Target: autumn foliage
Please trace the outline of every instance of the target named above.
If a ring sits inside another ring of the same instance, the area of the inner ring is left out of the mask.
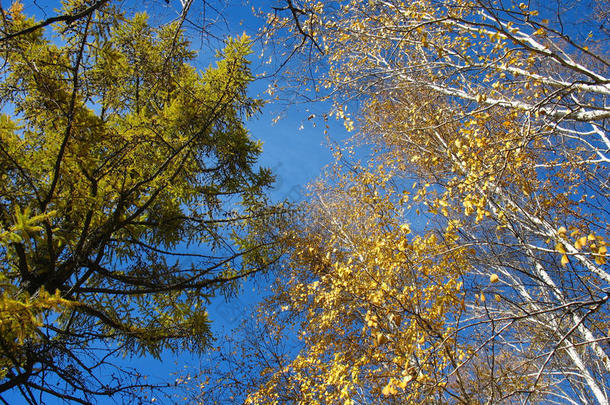
[[[217,291],[230,289],[242,278],[267,268],[273,259],[272,240],[254,239],[259,224],[272,217],[263,192],[273,179],[268,170],[255,166],[261,147],[244,128],[244,120],[256,113],[263,103],[246,94],[252,78],[249,67],[250,40],[245,36],[227,40],[213,65],[201,72],[190,64],[195,56],[177,22],[153,28],[144,13],[129,15],[108,1],[65,1],[57,19],[40,22],[26,15],[19,1],[3,12],[0,24],[1,71],[0,94],[0,372],[0,394],[13,390],[28,403],[52,401],[87,403],[109,398],[134,403],[157,386],[140,377],[147,372],[128,369],[120,357],[159,356],[165,351],[203,351],[211,340],[206,304]]]
[[[263,190],[272,182],[269,171],[255,169],[261,146],[250,139],[242,121],[258,111],[263,103],[248,96],[250,41],[245,37],[229,40],[216,65],[200,73],[190,65],[194,55],[177,24],[154,28],[141,13],[130,18],[102,0],[85,9],[77,0],[65,3],[66,24],[56,26],[54,41],[16,4],[3,14],[0,141],[0,393],[17,387],[47,393],[63,400],[82,403],[123,393],[133,401],[135,388],[151,388],[127,372],[111,387],[98,378],[108,365],[92,348],[112,353],[158,355],[165,350],[202,350],[211,343],[205,304],[213,293],[281,261],[272,292],[240,331],[223,340],[187,397],[193,403],[298,404],[437,404],[608,403],[610,388],[610,275],[608,257],[610,153],[609,118],[608,10],[605,1],[427,0],[281,0],[272,8],[261,34],[281,58],[278,65],[289,72],[268,90],[296,92],[330,109],[316,124],[337,118],[354,136],[333,148],[335,159],[292,218],[267,205]],[[188,250],[190,244],[206,250],[200,254]]]
[[[271,33],[293,33],[290,51],[308,57],[308,74],[302,83],[333,104],[332,113],[356,133],[346,146],[337,150],[337,164],[314,186],[303,217],[286,232],[292,251],[274,295],[264,306],[261,318],[273,330],[295,330],[300,345],[262,372],[263,377],[246,397],[246,403],[356,404],[371,403],[608,403],[610,360],[608,354],[610,275],[607,262],[609,150],[607,33],[602,3],[569,7],[564,3],[493,1],[306,1],[290,1],[270,15]]]

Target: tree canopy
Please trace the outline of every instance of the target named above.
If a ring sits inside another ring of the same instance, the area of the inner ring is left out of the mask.
[[[296,333],[297,348],[276,352],[278,345],[248,342],[243,349],[260,360],[262,377],[246,380],[245,403],[355,404],[374,403],[608,403],[610,367],[609,324],[610,275],[607,260],[610,161],[607,11],[603,2],[532,2],[472,0],[287,1],[270,16],[268,32],[286,46],[286,53],[307,57],[307,71],[297,77],[320,98],[334,103],[332,111],[356,135],[337,151],[337,164],[313,189],[303,216],[286,231],[292,251],[277,284],[275,295],[263,305],[261,317],[272,343]],[[231,360],[244,370],[253,364]],[[231,382],[242,381],[234,376],[219,381]]]
[[[280,0],[261,31],[282,57],[278,66],[289,70],[275,91],[296,90],[328,107],[324,121],[336,116],[354,136],[334,149],[336,161],[312,187],[300,211],[287,218],[264,198],[272,174],[256,165],[262,147],[250,139],[243,120],[259,111],[263,102],[248,96],[250,42],[246,36],[227,40],[214,65],[201,73],[191,65],[195,56],[180,29],[185,14],[175,23],[153,28],[143,13],[128,16],[107,0],[71,0],[52,18],[38,22],[24,15],[19,2],[2,13],[0,43],[2,66],[0,132],[0,393],[17,389],[28,403],[37,403],[36,392],[70,402],[89,403],[103,396],[135,401],[152,386],[113,361],[114,355],[159,355],[165,350],[200,350],[210,346],[207,299],[245,277],[278,263],[274,290],[240,331],[223,341],[192,393],[191,402],[265,404],[478,403],[608,403],[610,388],[610,277],[607,248],[610,167],[608,17],[605,0],[546,1],[486,0]]]
[[[19,391],[27,403],[37,403],[39,392],[66,401],[90,403],[100,397],[130,396],[134,402],[149,384],[112,361],[115,355],[159,355],[165,350],[201,350],[210,343],[209,318],[205,309],[209,298],[219,290],[232,287],[239,279],[265,269],[274,261],[274,240],[260,236],[273,219],[273,209],[267,205],[264,193],[273,178],[268,170],[256,167],[262,145],[250,138],[243,121],[259,111],[263,101],[248,97],[250,40],[245,36],[227,40],[214,65],[200,72],[190,64],[195,56],[177,23],[156,27],[149,25],[145,14],[126,15],[109,2],[66,1],[60,15],[77,17],[54,21],[53,31],[44,30],[49,24],[24,15],[20,2],[2,11],[0,53],[2,64],[0,132],[0,392]]]

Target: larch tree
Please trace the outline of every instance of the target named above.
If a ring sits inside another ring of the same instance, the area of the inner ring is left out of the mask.
[[[225,48],[217,53],[215,65],[200,72],[190,64],[195,55],[176,23],[152,28],[143,13],[128,17],[109,1],[66,1],[58,15],[71,18],[39,22],[25,15],[20,2],[1,10],[0,33],[1,80],[0,85],[0,224],[0,402],[10,390],[29,404],[49,400],[88,404],[107,397],[136,403],[152,385],[117,360],[121,356],[160,355],[165,350],[203,350],[211,340],[206,304],[212,295],[235,286],[239,280],[269,267],[275,260],[275,241],[264,234],[279,211],[267,204],[264,192],[273,180],[269,170],[256,167],[262,145],[251,139],[243,121],[257,112],[263,103],[248,96],[250,41],[246,36],[227,40]]]
[[[302,53],[310,62],[304,84],[334,105],[332,112],[356,133],[351,142],[365,146],[366,162],[360,165],[347,147],[328,179],[316,185],[303,220],[286,233],[293,252],[273,298],[269,300],[264,315],[271,325],[291,322],[299,330],[300,350],[284,366],[263,370],[266,380],[246,398],[248,403],[546,403],[608,403],[610,386],[610,274],[607,257],[610,162],[607,10],[604,2],[530,2],[470,0],[287,1],[269,17],[269,33],[280,37],[288,55]]]

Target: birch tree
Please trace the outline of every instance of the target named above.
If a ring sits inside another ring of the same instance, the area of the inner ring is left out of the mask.
[[[608,403],[610,274],[607,262],[609,158],[608,109],[608,39],[603,2],[578,2],[446,1],[418,0],[409,2],[373,0],[369,1],[287,1],[270,16],[271,32],[282,36],[282,43],[295,45],[286,52],[302,52],[314,66],[306,84],[322,98],[334,101],[333,113],[356,133],[353,141],[369,146],[372,155],[354,184],[367,189],[353,199],[344,186],[336,187],[332,182],[317,195],[310,215],[322,221],[304,233],[317,242],[297,240],[295,250],[305,249],[306,260],[295,259],[297,281],[277,293],[285,308],[301,316],[304,345],[292,366],[277,371],[262,390],[250,396],[252,403],[264,403],[281,383],[273,378],[292,371],[298,395],[290,400],[295,403],[392,402],[526,403]],[[400,374],[414,364],[406,353],[385,349],[400,340],[403,350],[420,350],[404,341],[424,334],[426,344],[434,334],[427,329],[431,313],[439,316],[435,354],[447,343],[453,351],[441,360],[419,353],[417,375]],[[374,308],[383,308],[382,349],[362,349],[375,335],[371,325],[381,325],[379,318],[372,319],[358,286],[373,279],[379,283],[379,290],[368,284],[367,294],[379,293]],[[377,246],[381,229],[397,236],[401,218],[408,221],[410,208],[425,213],[428,222],[411,236],[386,240],[387,252]],[[437,254],[423,270],[421,252],[407,249],[403,258],[399,254],[403,241],[411,246],[418,240],[436,247]],[[409,191],[411,202],[402,201],[404,213],[383,199]],[[447,286],[451,302],[432,304],[425,292],[441,299],[445,293],[433,290],[437,284]],[[400,295],[393,288],[398,273],[401,294],[413,287],[421,296]],[[362,267],[348,267],[335,256],[348,256]],[[389,173],[375,170],[378,164],[393,168]],[[416,281],[435,269],[424,284]],[[389,355],[384,367],[375,360]],[[381,200],[367,200],[363,195],[370,193]],[[459,252],[459,262],[447,263]],[[376,379],[374,370],[384,370]]]

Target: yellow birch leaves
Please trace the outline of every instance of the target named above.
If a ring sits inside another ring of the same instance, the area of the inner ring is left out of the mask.
[[[349,165],[318,186],[308,207],[307,219],[294,242],[307,253],[290,263],[290,283],[283,285],[278,294],[303,316],[304,344],[291,375],[308,377],[306,399],[326,403],[340,402],[337,392],[348,392],[357,403],[414,403],[460,399],[467,403],[543,402],[562,397],[596,398],[597,403],[607,403],[608,381],[608,349],[600,345],[610,318],[605,304],[610,278],[607,266],[608,146],[608,78],[599,61],[608,59],[600,42],[595,55],[582,42],[583,34],[567,38],[558,17],[525,3],[501,2],[485,8],[486,2],[416,0],[408,2],[376,1],[346,1],[325,2],[325,12],[315,16],[302,13],[302,27],[310,23],[313,38],[323,40],[328,64],[320,79],[338,109],[358,102],[361,107],[354,144],[370,146],[364,164]],[[341,352],[342,364],[354,372],[331,377],[326,360]],[[304,11],[321,2],[304,0],[298,3]],[[291,17],[276,20],[279,27],[291,23]],[[376,171],[379,164],[383,162],[390,175]],[[400,325],[389,321],[391,315],[401,315]],[[587,29],[598,29],[599,24],[589,19]],[[405,222],[410,233],[398,232]],[[351,268],[346,280],[344,266]],[[315,291],[304,286],[316,283]]]
[[[453,360],[456,345],[446,319],[457,317],[462,310],[462,296],[459,272],[467,268],[468,251],[452,245],[450,241],[439,238],[434,232],[412,235],[411,225],[405,221],[408,209],[393,181],[396,175],[392,164],[386,163],[382,166],[354,167],[350,170],[342,170],[339,164],[333,171],[337,176],[316,185],[312,195],[312,202],[306,207],[308,219],[290,232],[292,255],[285,271],[285,280],[278,285],[275,297],[267,308],[268,320],[274,322],[273,309],[278,307],[301,316],[301,351],[288,367],[293,383],[298,385],[301,397],[298,403],[333,403],[395,396],[406,401],[421,399],[436,395],[443,390],[443,371]],[[267,383],[249,397],[249,403],[259,404],[275,402],[288,387],[279,388],[278,383],[286,371],[277,370]],[[378,384],[384,378],[388,383],[383,386]],[[456,231],[451,226],[448,235]]]

